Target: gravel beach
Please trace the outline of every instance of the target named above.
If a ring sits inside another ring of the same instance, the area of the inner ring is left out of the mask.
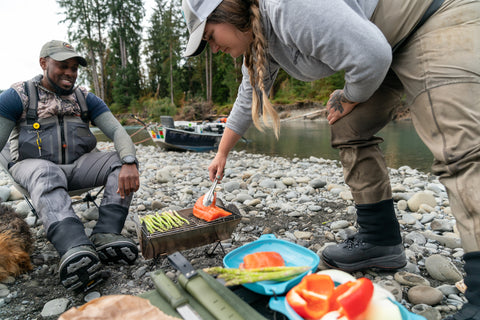
[[[222,183],[217,188],[217,197],[225,203],[235,203],[243,217],[229,240],[222,241],[222,246],[226,253],[258,238],[263,234],[272,234],[277,237],[303,246],[319,254],[326,245],[341,242],[356,231],[354,206],[351,194],[343,179],[341,164],[337,161],[317,158],[291,159],[238,152],[231,152]],[[458,309],[465,301],[463,294],[455,284],[463,279],[462,258],[463,252],[445,190],[435,176],[405,166],[397,169],[389,169],[397,216],[400,222],[408,263],[403,269],[392,271],[367,270],[353,273],[355,277],[365,276],[386,288],[409,310],[424,316],[429,320],[439,320]],[[46,240],[45,231],[32,216],[27,204],[11,184],[3,170],[0,174],[0,198],[22,215],[30,225],[35,241],[35,250],[31,257],[34,269],[15,278],[10,277],[0,284],[0,319],[9,320],[57,319],[60,314],[72,307],[77,307],[95,297],[116,294],[138,295],[155,288],[147,273],[163,268],[171,278],[176,276],[166,258],[144,259],[141,255],[133,266],[108,265],[104,266],[106,281],[85,294],[74,294],[65,290],[59,282],[57,271],[59,258],[52,245]],[[215,153],[167,152],[157,147],[137,145],[137,153],[140,164],[141,187],[134,197],[130,212],[140,216],[168,209],[178,210],[192,207],[197,199],[207,191],[210,185],[207,168]],[[213,249],[213,243],[205,246],[181,251],[196,269],[222,265],[223,253],[218,246],[211,256],[204,253]],[[74,208],[90,233],[98,217],[98,209],[78,203]],[[127,219],[123,233],[138,242],[134,221]],[[112,149],[112,143],[102,142],[99,149]],[[275,319],[283,319],[278,313]]]

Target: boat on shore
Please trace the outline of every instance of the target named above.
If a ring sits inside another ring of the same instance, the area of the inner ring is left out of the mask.
[[[173,121],[173,117],[161,116],[161,124],[152,124],[148,125],[147,129],[153,141],[162,147],[167,150],[182,151],[205,152],[217,150],[225,127],[225,123],[220,121],[216,122],[205,122],[201,123],[185,121]]]

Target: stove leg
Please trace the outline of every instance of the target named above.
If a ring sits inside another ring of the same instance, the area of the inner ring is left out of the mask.
[[[219,245],[222,250],[224,256],[226,253],[220,240],[216,242],[215,246],[211,250],[207,250],[206,255],[209,256],[213,256],[214,252]]]

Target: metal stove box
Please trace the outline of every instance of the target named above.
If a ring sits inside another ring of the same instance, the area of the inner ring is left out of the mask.
[[[141,224],[138,216],[135,212],[133,219],[136,225],[136,229],[143,257],[147,259],[155,258],[161,255],[169,254],[174,252],[184,250],[201,246],[230,238],[232,233],[240,221],[241,216],[236,206],[231,204],[226,207],[218,206],[227,211],[232,213],[231,215],[208,222],[198,218],[193,215],[193,208],[188,208],[177,211],[182,217],[188,220],[191,224],[186,224],[168,231],[162,232],[149,233],[144,225]]]

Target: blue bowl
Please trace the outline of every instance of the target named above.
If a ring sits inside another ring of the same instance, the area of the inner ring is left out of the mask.
[[[224,257],[223,261],[225,268],[238,268],[246,255],[258,252],[273,251],[279,253],[284,260],[286,266],[310,266],[309,270],[287,281],[261,281],[242,285],[246,288],[261,295],[281,295],[287,292],[302,280],[301,279],[310,272],[315,272],[320,261],[319,256],[311,250],[288,241],[278,239],[272,234],[261,235],[259,239],[234,250],[229,253]]]

